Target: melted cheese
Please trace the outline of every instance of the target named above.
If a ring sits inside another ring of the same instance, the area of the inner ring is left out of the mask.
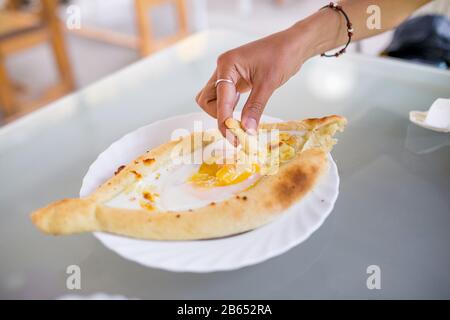
[[[208,147],[217,151],[201,164],[185,164],[169,165],[141,178],[135,183],[106,203],[107,206],[129,209],[142,209],[150,211],[177,211],[188,210],[203,207],[213,203],[224,201],[238,193],[248,189],[255,185],[264,174],[273,174],[278,168],[280,162],[288,161],[294,157],[298,149],[301,138],[287,133],[280,133],[280,139],[276,145],[267,145],[268,154],[277,154],[277,157],[268,157],[263,159],[271,159],[265,163],[245,163],[224,161],[224,157],[236,156],[238,160],[244,151],[234,147],[232,153],[227,146],[227,152],[223,152],[223,142],[219,141]]]

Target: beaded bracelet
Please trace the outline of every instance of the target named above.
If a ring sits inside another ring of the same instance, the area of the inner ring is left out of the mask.
[[[321,57],[338,57],[346,52],[346,50],[350,43],[351,42],[354,30],[348,16],[341,6],[333,2],[328,3],[330,4],[324,6],[324,7],[320,8],[320,10],[327,8],[333,9],[334,10],[343,15],[346,21],[347,29],[348,40],[344,48],[333,54],[329,54],[323,53],[322,52]]]

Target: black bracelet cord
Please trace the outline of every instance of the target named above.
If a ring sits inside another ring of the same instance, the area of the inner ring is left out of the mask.
[[[328,4],[319,9],[322,10],[328,8],[332,9],[343,15],[346,21],[348,40],[346,44],[342,49],[337,52],[333,54],[322,53],[320,57],[338,57],[346,52],[346,50],[350,43],[352,39],[353,33],[354,31],[352,25],[348,16],[341,6],[333,2],[331,2]]]

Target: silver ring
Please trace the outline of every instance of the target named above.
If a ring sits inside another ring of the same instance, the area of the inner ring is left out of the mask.
[[[234,82],[232,80],[226,79],[219,79],[215,81],[215,88],[217,87],[219,83],[224,82],[229,83],[234,85]]]

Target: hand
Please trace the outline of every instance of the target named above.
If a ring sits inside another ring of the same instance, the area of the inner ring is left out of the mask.
[[[306,60],[313,56],[345,44],[348,39],[346,25],[342,15],[332,10],[320,10],[286,30],[226,52],[218,58],[216,69],[204,88],[199,92],[196,98],[197,103],[209,114],[217,119],[220,131],[225,135],[224,121],[231,117],[239,98],[239,94],[251,90],[249,97],[243,108],[241,121],[246,130],[256,129],[263,111],[272,93],[298,71]],[[400,0],[396,1],[386,0],[342,0],[338,2],[345,10],[353,24],[354,30],[353,40],[358,40],[369,37],[394,27],[409,16],[413,11],[432,0]],[[374,4],[378,5],[383,13],[383,29],[367,29],[367,7]],[[231,79],[235,85],[223,81],[215,88],[216,79]]]
[[[224,123],[226,119],[231,118],[240,94],[252,90],[243,108],[241,120],[245,130],[256,130],[265,107],[273,92],[284,83],[299,70],[307,55],[303,54],[298,42],[298,34],[290,29],[283,31],[226,52],[219,56],[216,69],[204,88],[198,93],[196,100],[200,107],[210,115],[218,120],[218,126],[224,137],[226,129]],[[216,79],[230,79],[235,85],[225,82],[221,82],[215,87]]]

